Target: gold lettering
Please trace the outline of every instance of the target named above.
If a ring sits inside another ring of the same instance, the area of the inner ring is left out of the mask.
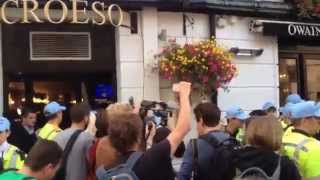
[[[1,10],[1,16],[4,22],[8,24],[14,24],[18,21],[9,21],[6,16],[6,12],[5,11],[7,10],[5,10],[8,5],[10,2],[15,4],[18,9],[19,7],[19,5],[18,0],[9,0],[5,1],[2,5]]]
[[[77,7],[78,3],[83,3],[87,6],[88,5],[88,1],[84,0],[72,0],[73,18],[72,23],[79,24],[87,24],[89,22],[89,18],[87,16],[86,11],[86,7],[83,8],[83,10],[78,10]],[[86,16],[84,21],[79,21],[78,18],[78,13],[81,12]]]
[[[23,19],[22,23],[30,23],[28,16],[28,13],[30,13],[33,17],[35,21],[39,23],[44,22],[42,21],[38,18],[38,17],[35,12],[38,8],[39,7],[39,3],[35,0],[22,0],[23,2]],[[33,6],[31,10],[28,9],[28,2],[32,2]]]
[[[45,4],[44,9],[44,14],[47,19],[50,23],[57,24],[59,24],[63,22],[66,18],[68,13],[68,9],[65,3],[61,0],[50,0]],[[50,14],[50,6],[53,2],[57,2],[60,3],[60,4],[62,8],[62,17],[61,15],[60,20],[56,21],[53,20]]]
[[[123,19],[123,14],[122,10],[120,6],[116,4],[111,4],[108,8],[108,17],[110,22],[113,26],[118,27],[122,25]],[[116,8],[117,11],[119,11],[118,14],[118,22],[116,23],[114,22],[113,17],[113,8]]]
[[[95,19],[93,16],[92,22],[94,23],[92,24],[102,25],[106,23],[106,18],[104,14],[103,15],[104,7],[104,3],[99,2],[95,2],[92,4],[92,8],[93,12],[95,12],[100,18],[98,19],[101,19],[100,22],[95,20]],[[102,9],[101,11],[97,9],[97,5],[100,5]]]

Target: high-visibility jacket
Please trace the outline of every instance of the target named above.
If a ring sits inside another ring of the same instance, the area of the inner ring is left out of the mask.
[[[25,154],[15,146],[10,144],[9,143],[9,148],[5,151],[2,157],[3,159],[3,169],[21,169],[24,163],[25,158]]]
[[[56,136],[58,133],[62,131],[61,129],[49,123],[46,124],[46,125],[37,132],[38,137],[42,139],[51,140],[53,140]]]
[[[243,128],[240,128],[237,134],[236,133],[236,138],[241,144],[244,143],[244,137],[245,133]]]
[[[314,138],[310,136],[301,130],[293,129],[292,131],[284,136],[283,137],[283,153],[295,161],[299,169],[300,173],[303,177],[305,179],[311,179],[309,178],[320,176],[320,142]]]

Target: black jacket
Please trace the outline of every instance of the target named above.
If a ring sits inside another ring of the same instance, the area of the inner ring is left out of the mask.
[[[12,144],[16,146],[22,151],[28,154],[31,148],[35,143],[37,141],[37,137],[35,133],[31,134],[30,135],[24,127],[23,127],[21,123],[14,123],[11,129],[11,134],[8,140],[10,144]]]
[[[244,147],[240,149],[235,151],[233,161],[235,167],[242,171],[252,167],[256,167],[260,168],[266,172],[268,176],[272,176],[278,164],[279,157],[280,156],[272,151],[267,151],[259,149],[252,147]],[[289,160],[290,159],[286,156],[282,156],[281,159],[281,165],[280,180],[301,180],[301,177],[298,170],[293,161]]]

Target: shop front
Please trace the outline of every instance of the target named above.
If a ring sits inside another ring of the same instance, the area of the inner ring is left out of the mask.
[[[309,100],[320,101],[320,88],[319,84],[320,78],[320,24],[297,22],[276,21],[264,20],[256,20],[251,23],[255,28],[257,30],[268,36],[276,36],[278,39],[279,63],[279,83],[280,105],[284,105],[286,96],[291,93],[298,93],[304,98]]]
[[[108,104],[117,100],[116,81],[115,39],[115,31],[113,27],[108,25],[104,26],[81,25],[63,24],[59,25],[47,24],[18,24],[14,25],[2,25],[3,72],[4,106],[4,112],[8,113],[9,117],[14,118],[25,105],[32,105],[40,112],[49,101],[56,101],[68,107],[75,103],[84,101],[89,102],[91,106],[95,108],[104,107]],[[64,121],[66,124],[62,127],[67,127],[70,121]],[[68,119],[68,113],[65,113],[65,118]]]

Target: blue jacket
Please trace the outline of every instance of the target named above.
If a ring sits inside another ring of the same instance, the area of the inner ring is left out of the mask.
[[[210,161],[214,155],[214,150],[212,146],[204,140],[203,139],[199,139],[197,140],[198,146],[198,159],[199,173],[200,177],[204,177],[208,175],[209,173]],[[193,156],[192,147],[191,143],[189,143],[183,157],[183,161],[178,175],[178,180],[189,180],[192,178],[193,164]],[[227,133],[220,131],[215,131],[210,133],[210,136],[214,136],[220,142],[225,140],[229,138],[230,137]]]

